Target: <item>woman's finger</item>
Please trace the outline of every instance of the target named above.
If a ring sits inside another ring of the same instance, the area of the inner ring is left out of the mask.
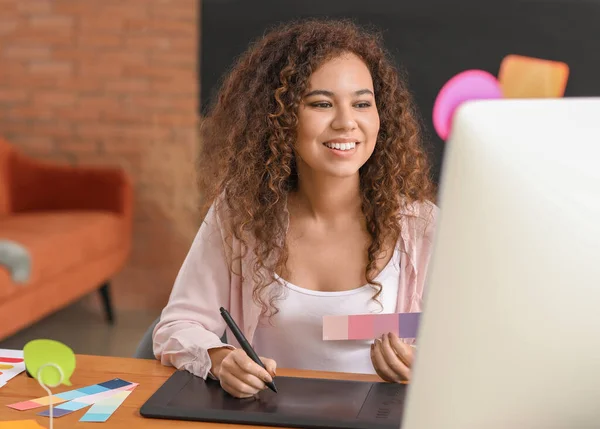
[[[246,395],[251,395],[267,387],[265,383],[259,378],[245,369],[249,367],[252,369],[252,364],[257,366],[269,377],[268,373],[262,368],[253,362],[243,351],[239,352],[236,351],[227,356],[222,362],[220,371],[219,378],[223,380],[228,387],[234,391]],[[251,362],[249,364],[246,359]]]
[[[245,398],[250,397],[257,393],[258,390],[251,387],[244,383],[240,380],[234,377],[230,373],[226,373],[224,377],[220,379],[220,383],[222,388],[231,395],[238,398]]]
[[[266,369],[262,367],[251,359],[245,352],[234,355],[233,360],[238,365],[239,369],[239,374],[238,378],[243,378],[242,373],[250,374],[261,381],[264,387],[264,382],[272,382],[272,377]]]
[[[371,360],[374,368],[378,376],[385,381],[391,381],[386,379],[388,378],[381,371],[377,362],[375,358],[375,354],[376,340],[371,346],[371,352],[370,350]]]
[[[246,373],[242,373],[237,379],[249,387],[250,387],[253,394],[259,392],[257,391],[263,390],[267,388],[266,384],[262,380],[251,374]]]
[[[276,375],[276,369],[277,365],[275,360],[268,358],[260,357],[261,361],[262,361],[271,377],[275,377]]]
[[[402,342],[398,336],[393,333],[389,333],[389,341],[391,346],[394,351],[404,363],[407,367],[412,367],[414,360],[414,348],[409,345]]]
[[[382,346],[381,340],[376,339],[372,348],[371,353],[371,357],[374,368],[379,376],[385,381],[394,382],[401,381],[394,371],[387,364],[384,358],[381,350]]]
[[[270,377],[270,376],[266,371],[253,361],[246,355],[248,362],[244,358],[234,359],[235,367],[230,369],[230,374],[234,376],[238,380],[252,389],[251,391],[244,387],[242,391],[255,393],[266,388],[264,380],[255,375],[258,371],[259,375],[261,372],[254,368],[254,365],[258,366],[260,370]],[[249,369],[255,372],[249,372],[248,369]]]
[[[397,376],[403,380],[410,380],[410,368],[406,366],[399,356],[395,352],[390,343],[389,336],[387,335],[383,335],[383,339],[381,347],[382,354],[384,359],[386,363],[395,374]]]

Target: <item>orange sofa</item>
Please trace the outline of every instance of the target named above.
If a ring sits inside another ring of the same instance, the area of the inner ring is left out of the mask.
[[[110,279],[124,266],[131,249],[133,190],[128,176],[118,168],[69,166],[45,162],[28,157],[4,140],[0,139],[0,239],[16,243],[26,250],[30,258],[30,274],[27,282],[14,281],[8,268],[0,264],[0,340],[9,336],[95,290],[100,292],[108,321],[112,323],[114,319],[110,293]]]

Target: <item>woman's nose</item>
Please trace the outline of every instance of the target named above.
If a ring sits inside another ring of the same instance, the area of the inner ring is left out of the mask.
[[[333,129],[340,130],[351,130],[356,129],[357,125],[353,115],[352,109],[348,108],[338,107],[335,112],[335,116],[331,124]]]

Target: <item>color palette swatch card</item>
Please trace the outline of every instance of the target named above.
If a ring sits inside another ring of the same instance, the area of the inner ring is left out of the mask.
[[[132,392],[135,386],[129,389],[118,392],[111,396],[93,404],[87,412],[81,417],[79,421],[84,422],[106,422],[110,417]]]
[[[25,365],[22,350],[0,349],[0,388],[6,384],[11,379],[25,370]]]
[[[113,389],[100,392],[90,395],[85,396],[66,402],[60,404],[53,408],[53,416],[56,418],[64,416],[106,399],[122,391],[125,391],[134,388],[139,384],[135,383],[130,383],[130,384]],[[49,408],[38,413],[37,415],[49,417]]]
[[[52,395],[52,401],[53,405],[96,394],[113,390],[132,385],[133,383],[117,378],[105,382],[76,389]],[[6,405],[10,408],[22,411],[38,408],[44,406],[48,406],[50,402],[50,396],[45,396],[39,398]]]
[[[384,334],[391,332],[404,339],[412,339],[416,338],[421,313],[393,313],[389,314],[370,314],[348,315],[323,316],[323,340],[327,341],[336,340],[373,340]]]
[[[509,98],[556,98],[563,97],[565,92],[569,75],[569,68],[567,64],[563,62],[530,57],[518,55],[508,55],[502,60],[498,74],[498,78],[504,97]]]

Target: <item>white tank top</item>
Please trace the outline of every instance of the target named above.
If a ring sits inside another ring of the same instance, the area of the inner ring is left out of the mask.
[[[281,299],[277,301],[278,313],[272,317],[271,324],[265,319],[261,320],[256,330],[253,342],[253,346],[258,355],[274,359],[279,368],[287,368],[370,374],[375,374],[370,356],[370,347],[372,340],[326,341],[322,339],[323,315],[344,315],[374,313],[396,313],[400,270],[400,253],[397,245],[393,257],[375,279],[382,284],[382,291],[378,298],[380,304],[372,299],[375,289],[368,284],[353,290],[334,292],[324,292],[305,289],[289,283],[282,279],[286,289]]]

